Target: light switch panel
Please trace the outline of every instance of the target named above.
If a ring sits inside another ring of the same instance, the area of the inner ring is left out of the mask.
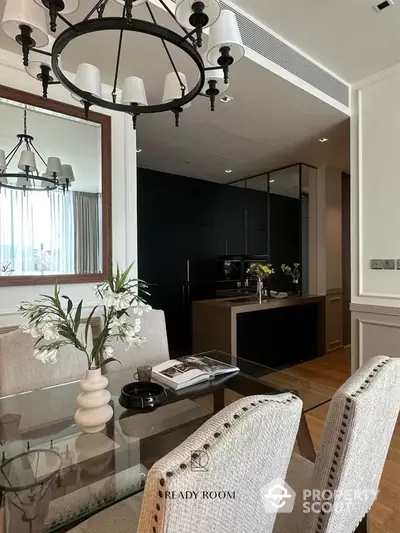
[[[382,270],[383,268],[383,260],[379,259],[372,259],[371,262],[371,269],[376,270]]]
[[[395,270],[395,264],[396,264],[394,259],[387,259],[383,260],[383,268],[386,270]]]

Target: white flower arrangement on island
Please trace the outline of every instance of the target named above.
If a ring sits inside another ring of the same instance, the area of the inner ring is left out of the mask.
[[[145,312],[149,312],[151,308],[141,296],[146,293],[147,284],[143,281],[129,278],[132,265],[123,272],[118,267],[115,275],[111,272],[108,280],[94,288],[102,303],[94,307],[87,318],[84,335],[78,332],[81,320],[83,300],[80,301],[75,310],[72,300],[67,295],[60,295],[60,288],[56,285],[52,296],[42,294],[40,299],[33,302],[22,302],[19,308],[20,313],[27,318],[27,324],[21,326],[22,330],[36,339],[34,356],[44,363],[49,362],[56,363],[59,349],[66,345],[72,345],[86,356],[89,370],[100,369],[109,363],[118,360],[113,357],[113,352],[112,342],[119,341],[125,343],[127,351],[134,346],[141,346],[147,339],[139,335],[141,328],[141,317]],[[103,328],[91,348],[88,343],[88,334],[91,320],[101,304],[103,308]]]

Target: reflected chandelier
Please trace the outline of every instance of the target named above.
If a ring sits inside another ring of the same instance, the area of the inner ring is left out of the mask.
[[[24,132],[17,134],[18,142],[6,157],[4,150],[0,149],[0,192],[3,187],[10,189],[14,189],[26,191],[48,191],[56,189],[62,189],[64,193],[69,190],[70,185],[75,179],[72,166],[68,164],[61,164],[59,157],[49,157],[46,163],[34,144],[34,137],[28,134],[27,127],[27,110],[25,106],[24,113]],[[36,162],[36,155],[45,167],[45,171],[41,176],[38,170]],[[20,153],[17,166],[20,172],[13,172],[11,167],[16,159],[16,155]]]
[[[92,0],[94,5],[80,22],[73,24],[65,17],[79,8],[79,0],[7,0],[2,22],[2,30],[21,45],[25,70],[33,77],[42,82],[43,96],[47,97],[49,84],[60,83],[69,90],[74,98],[82,103],[87,119],[90,106],[94,105],[111,110],[129,113],[133,118],[133,124],[136,129],[137,117],[142,114],[172,111],[175,116],[175,124],[179,127],[179,115],[200,94],[210,99],[211,109],[214,110],[216,97],[226,91],[229,85],[229,71],[232,64],[242,59],[245,52],[235,13],[229,10],[221,10],[220,0],[176,0],[175,14],[167,4],[169,0],[153,0],[168,12],[178,28],[174,31],[158,24],[149,1],[143,0]],[[148,104],[143,80],[136,76],[129,76],[123,81],[121,97],[117,97],[119,71],[124,32],[134,32],[159,38],[173,71],[166,76],[162,103],[152,105]],[[99,68],[87,63],[80,64],[73,83],[63,72],[60,59],[63,51],[71,41],[83,35],[116,29],[120,32],[112,92],[109,96],[103,95]],[[196,66],[199,73],[197,84],[188,89],[186,75],[178,71],[170,51],[171,44],[186,53]],[[56,32],[59,21],[67,27],[56,39],[47,34],[45,10],[48,11],[51,32]],[[121,4],[121,17],[105,17],[105,11],[108,3]],[[146,5],[151,21],[134,18],[135,6]],[[200,54],[203,42],[203,30],[209,28],[208,47],[204,54]]]

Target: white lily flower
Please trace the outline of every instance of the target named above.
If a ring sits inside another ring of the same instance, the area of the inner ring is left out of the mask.
[[[50,362],[54,364],[57,362],[57,353],[58,353],[57,349],[53,348],[54,349],[48,348],[44,348],[39,349],[35,349],[33,355],[39,360],[43,363]]]
[[[126,316],[124,315],[119,318],[115,316],[111,320],[109,325],[110,329],[119,328],[117,329],[124,327],[124,326],[126,323]]]
[[[109,345],[107,346],[105,346],[103,352],[104,356],[106,356],[108,358],[113,357],[114,353],[114,350],[111,345],[110,347]]]
[[[103,298],[104,304],[106,307],[111,308],[115,307],[116,301],[116,295],[111,289],[107,289],[104,293]]]
[[[127,293],[119,293],[115,294],[115,303],[114,308],[118,311],[120,311],[125,310],[129,308],[131,304],[132,297],[129,293],[125,292]]]
[[[25,324],[25,325],[20,326],[20,328],[24,333],[29,334],[35,339],[40,337],[42,335],[42,331],[40,327],[40,324],[38,325]]]
[[[41,327],[44,338],[49,341],[55,341],[59,339],[60,337],[59,333],[57,329],[53,324],[52,322],[46,322],[48,323],[44,323]]]
[[[150,305],[142,303],[139,303],[132,308],[132,313],[139,316],[143,316],[144,312],[145,313],[151,312],[152,308]]]

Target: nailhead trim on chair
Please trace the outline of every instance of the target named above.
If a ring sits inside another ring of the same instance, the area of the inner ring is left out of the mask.
[[[372,370],[373,374],[369,374],[368,378],[364,379],[364,384],[359,387],[356,392],[351,394],[351,398],[347,398],[346,401],[348,405],[344,406],[346,411],[350,411],[353,404],[352,398],[354,398],[359,394],[366,390],[371,382],[372,378],[376,376],[380,369],[390,361],[389,357],[388,359],[379,364]],[[333,489],[333,481],[335,480],[336,468],[335,468],[338,464],[337,460],[333,458],[331,469],[330,468],[329,479],[327,485],[329,489]],[[316,528],[316,532],[321,532],[325,516],[325,512],[321,509]],[[343,437],[339,436],[334,457],[339,459],[339,454],[342,450]],[[348,414],[344,412],[342,422],[342,427],[347,429],[347,422],[349,418]],[[340,429],[340,434],[344,436],[347,430]]]
[[[299,399],[294,395],[289,399],[284,401],[273,399],[273,397],[258,401],[259,404],[270,402],[275,403],[290,403],[294,400]],[[229,430],[234,424],[236,420],[240,419],[240,415],[236,413],[233,417],[234,421],[233,422],[227,422],[223,424],[223,428]],[[160,503],[156,503],[156,512],[153,517],[155,522],[158,523],[158,513],[161,509]],[[188,468],[188,464],[183,463],[179,465],[176,473],[178,474],[179,470],[184,471]],[[247,407],[243,407],[242,410],[244,412],[250,411],[252,407],[257,407],[257,404],[253,402]],[[168,479],[174,476],[174,472],[169,471],[165,474]],[[162,490],[158,490],[158,495],[160,499],[164,499],[164,495]],[[166,483],[164,478],[160,478],[159,482],[162,488]],[[208,443],[205,443],[203,447],[206,451],[212,446]],[[217,432],[213,435],[216,440],[221,436],[221,432]],[[200,456],[195,453],[191,455],[191,459],[196,459]],[[157,529],[154,525],[152,529],[153,533],[157,533]]]

